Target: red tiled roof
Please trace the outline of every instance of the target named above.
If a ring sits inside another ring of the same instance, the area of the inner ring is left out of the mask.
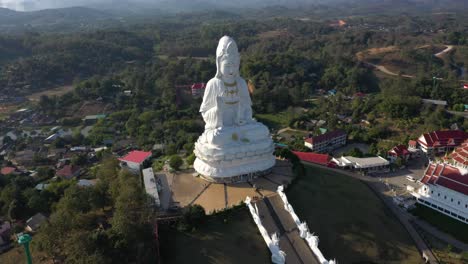
[[[416,146],[417,145],[417,141],[413,140],[409,140],[408,145],[411,146]]]
[[[64,167],[56,172],[56,175],[63,177],[71,177],[81,169],[77,166],[73,165],[65,165]]]
[[[326,166],[329,165],[331,158],[329,155],[325,154],[321,154],[309,152],[301,152],[293,151],[294,154],[302,161],[304,161],[318,164]]]
[[[191,88],[192,89],[205,89],[206,85],[205,83],[196,83],[192,85]]]
[[[408,155],[409,153],[406,146],[404,145],[400,145],[393,147],[389,152],[389,154],[394,154],[399,157],[402,156]]]
[[[468,140],[466,140],[461,146],[455,149],[453,153],[451,153],[449,157],[453,159],[455,161],[459,163],[464,165],[468,165]]]
[[[421,182],[427,184],[439,185],[452,190],[458,192],[468,195],[468,174],[463,175],[457,168],[447,164],[435,164],[431,163],[428,168]]]
[[[311,144],[315,144],[326,141],[329,141],[344,135],[347,133],[341,130],[336,130],[331,132],[309,138],[308,137],[305,141]]]
[[[424,133],[423,136],[426,142],[425,143],[418,139],[419,143],[429,147],[434,147],[455,146],[460,145],[464,140],[468,139],[468,133],[458,130],[447,130],[445,131],[436,131],[428,133]]]
[[[121,158],[118,159],[121,161],[132,162],[137,163],[141,163],[151,156],[152,154],[151,152],[137,151],[132,151],[125,156]]]
[[[16,168],[12,167],[5,167],[1,169],[0,174],[7,175],[12,173],[16,171]]]

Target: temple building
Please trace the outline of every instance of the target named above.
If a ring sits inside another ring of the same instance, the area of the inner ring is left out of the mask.
[[[417,202],[462,222],[468,224],[468,171],[465,169],[457,167],[444,163],[430,163],[423,176],[419,181],[423,184],[411,194],[417,199]]]
[[[459,147],[455,149],[453,153],[450,154],[449,159],[450,157],[449,162],[455,166],[460,168],[467,169],[468,169],[468,140],[464,140],[466,141]]]
[[[434,131],[429,133],[425,133],[420,136],[417,141],[419,147],[422,151],[428,155],[432,155],[443,154],[447,152],[451,151],[462,144],[468,137],[468,133],[458,130],[448,130],[446,131]]]

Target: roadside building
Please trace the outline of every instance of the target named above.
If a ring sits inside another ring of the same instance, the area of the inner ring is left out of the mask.
[[[422,185],[415,191],[412,192],[412,195],[417,198],[417,202],[462,222],[468,224],[468,171],[445,163],[430,163],[423,176],[420,180]]]
[[[426,99],[422,99],[422,101],[424,104],[428,104],[432,105],[441,106],[445,108],[447,105],[447,101],[440,100]]]
[[[156,207],[160,207],[160,204],[161,205],[158,191],[157,184],[152,168],[147,168],[142,171],[143,173],[144,184],[146,192],[147,193],[151,200],[151,204],[152,204]]]
[[[425,133],[420,136],[417,141],[419,146],[422,151],[428,155],[432,155],[443,154],[449,151],[453,150],[464,142],[468,137],[468,133],[463,131],[457,130],[448,130],[444,131],[434,131],[429,133]]]
[[[56,176],[57,176],[64,179],[70,179],[75,178],[79,176],[81,171],[80,167],[79,167],[75,165],[65,165],[64,167],[56,172]]]
[[[303,162],[316,164],[329,167],[335,167],[336,165],[332,160],[331,156],[327,154],[323,154],[308,152],[303,152],[293,151],[294,154]]]
[[[97,115],[90,115],[86,116],[83,120],[86,126],[87,125],[92,125],[98,122],[98,120],[107,118],[105,114],[99,114]]]
[[[405,145],[397,145],[387,152],[387,159],[391,160],[390,161],[390,162],[394,162],[399,158],[406,161],[411,157],[411,153],[407,148]]]
[[[206,85],[205,83],[196,83],[191,86],[192,97],[203,97],[205,91]]]
[[[91,187],[95,185],[96,185],[96,180],[90,180],[84,179],[80,179],[77,183],[78,186],[83,187]]]
[[[121,158],[119,158],[120,164],[121,167],[129,170],[134,173],[140,173],[140,170],[144,167],[145,163],[151,159],[152,154],[151,152],[139,151],[131,151],[125,156]]]
[[[378,173],[389,172],[390,162],[382,157],[379,156],[375,157],[360,158],[348,156],[344,156],[340,158],[333,158],[332,161],[340,167],[344,169],[349,169],[358,171],[366,173]]]
[[[36,232],[40,227],[43,223],[47,221],[47,217],[40,213],[37,213],[26,221],[26,230],[29,232]]]
[[[325,133],[317,136],[313,136],[306,139],[304,145],[310,149],[314,152],[321,153],[326,153],[331,151],[342,146],[346,145],[347,133],[341,130],[336,130],[334,131]]]

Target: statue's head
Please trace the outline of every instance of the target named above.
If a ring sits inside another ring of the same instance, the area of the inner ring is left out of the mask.
[[[225,36],[220,39],[217,49],[216,54],[216,58],[217,70],[216,77],[220,78],[224,76],[228,78],[237,78],[239,75],[240,56],[236,42],[230,37]]]

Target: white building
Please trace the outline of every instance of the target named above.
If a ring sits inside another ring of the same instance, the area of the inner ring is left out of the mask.
[[[422,186],[412,193],[419,203],[460,221],[468,224],[468,171],[464,169],[455,167],[444,163],[430,163],[425,173],[421,180]]]
[[[324,153],[329,152],[339,147],[346,145],[347,133],[341,130],[338,130],[330,132],[324,134],[312,137],[305,139],[304,145],[308,148],[315,152],[320,153]]]
[[[344,156],[340,158],[334,158],[331,160],[340,167],[344,168],[348,168],[369,173],[378,172],[388,172],[389,168],[390,162],[384,158],[379,156],[375,157],[358,158],[349,156]]]
[[[127,155],[123,157],[118,159],[120,162],[120,166],[129,170],[134,173],[140,173],[140,171],[143,167],[144,162],[145,162],[151,158],[152,154],[151,152],[137,151],[132,151],[127,154]]]
[[[141,171],[143,172],[143,176],[145,189],[147,194],[152,198],[151,201],[156,207],[160,207],[161,203],[160,202],[157,185],[152,168],[148,168]]]

